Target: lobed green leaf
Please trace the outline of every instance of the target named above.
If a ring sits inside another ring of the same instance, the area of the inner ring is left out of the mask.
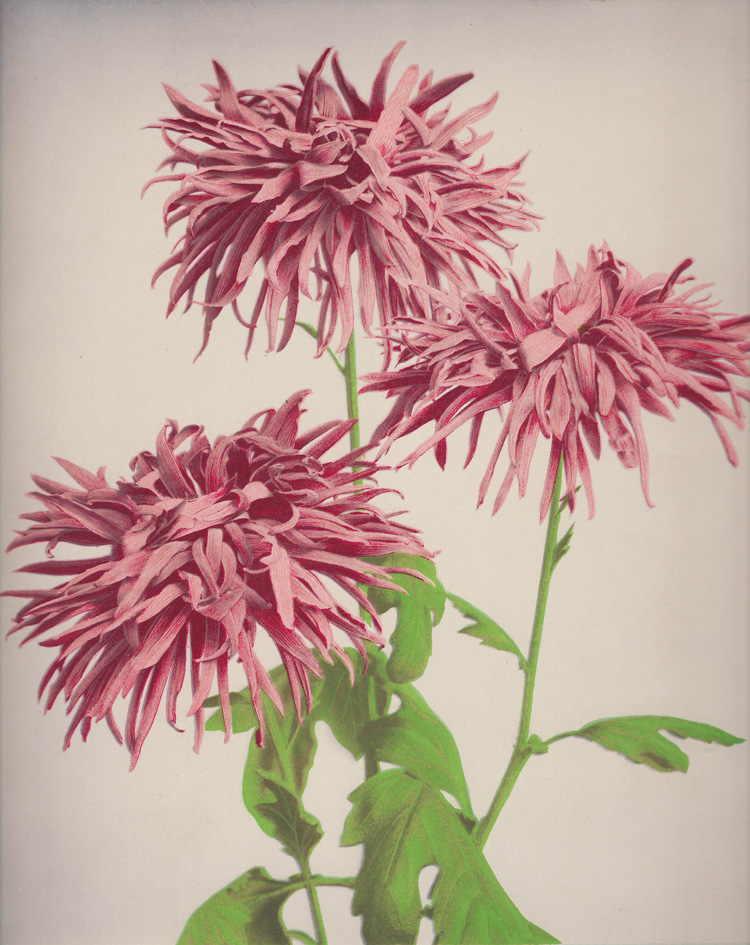
[[[283,718],[268,701],[265,747],[260,748],[253,740],[249,746],[243,781],[243,799],[246,807],[267,834],[279,840],[293,856],[304,848],[292,835],[317,822],[303,807],[302,796],[317,747],[315,727],[319,721],[325,722],[341,745],[358,759],[368,750],[380,761],[401,766],[415,777],[456,798],[470,831],[476,823],[458,749],[450,731],[411,684],[396,684],[388,678],[385,657],[377,649],[367,655],[369,665],[365,673],[365,660],[356,650],[347,650],[356,682],[352,685],[348,667],[341,663],[320,665],[325,676],[312,680],[314,707],[300,725],[295,713],[288,684],[280,667],[271,674],[282,696],[286,711]],[[248,690],[231,695],[233,721],[239,713],[243,719],[254,713]],[[220,709],[208,721],[209,728],[223,730],[223,717]],[[390,715],[386,715],[392,695],[400,696],[402,706]]]
[[[346,653],[352,665],[352,671],[341,661],[330,664],[319,660],[323,677],[310,679],[314,701],[313,709],[303,720],[303,725],[324,721],[328,724],[339,743],[358,759],[364,754],[359,739],[359,731],[371,720],[373,708],[378,715],[386,711],[390,695],[383,686],[384,678],[383,672],[366,671],[366,659],[354,648],[347,648]],[[241,733],[257,727],[257,718],[247,687],[241,691],[230,693],[230,700],[233,732]],[[285,720],[296,722],[296,712],[282,667],[276,667],[271,674],[280,692],[285,708]],[[207,731],[225,731],[223,715],[220,709],[208,718],[205,727]],[[384,663],[379,650],[372,650],[367,661],[381,667]],[[220,707],[219,696],[212,696],[203,703],[205,709]],[[266,700],[268,711],[278,715],[277,709]],[[369,685],[374,694],[374,706],[370,702]],[[294,724],[288,726],[290,736],[295,734]]]
[[[478,639],[486,646],[511,653],[517,657],[521,670],[526,668],[526,660],[515,642],[508,633],[486,614],[464,599],[450,593],[446,593],[446,597],[463,616],[472,622],[458,632]]]
[[[339,662],[333,665],[320,664],[325,677],[318,681],[315,704],[311,716],[312,722],[320,720],[328,725],[337,741],[358,760],[366,750],[362,742],[362,732],[375,715],[380,715],[387,711],[390,695],[385,685],[384,660],[379,651],[375,650],[369,654],[367,669],[364,658],[355,650],[347,649],[347,654],[353,665],[354,683],[346,666]]]
[[[286,900],[298,887],[271,878],[264,868],[255,867],[211,897],[191,915],[176,945],[262,945],[291,945],[291,940],[280,913]]]
[[[464,814],[471,822],[475,821],[465,777],[456,743],[448,728],[430,708],[419,692],[410,684],[394,687],[403,703],[396,712],[371,722],[363,734],[364,748],[373,752],[378,761],[399,765],[416,778],[439,790],[445,790],[456,798]]]
[[[264,780],[266,788],[274,795],[274,801],[257,804],[254,810],[274,826],[273,836],[282,844],[284,851],[294,858],[296,862],[300,864],[308,862],[311,853],[324,834],[318,819],[308,813],[302,805],[300,799],[285,786],[266,776]]]
[[[745,741],[714,726],[672,717],[654,716],[632,716],[599,720],[589,724],[578,730],[558,737],[581,737],[597,743],[606,749],[620,754],[637,764],[644,764],[659,772],[688,771],[689,757],[676,744],[660,732],[665,731],[677,737],[696,739],[707,743],[716,742],[727,747]]]
[[[296,798],[300,809],[300,816],[304,816],[301,799],[316,752],[317,742],[314,724],[300,724],[293,710],[291,695],[287,692],[282,692],[287,710],[283,718],[279,717],[276,708],[268,702],[266,714],[266,744],[261,749],[253,739],[249,747],[243,776],[242,789],[243,800],[247,809],[266,833],[277,839],[278,818],[268,815],[268,806],[277,802],[277,796],[272,785],[279,785]]]
[[[332,664],[321,663],[323,679],[312,677],[311,684],[314,701],[313,709],[300,723],[297,717],[284,667],[276,667],[270,674],[281,696],[285,709],[283,718],[265,695],[266,739],[262,748],[252,739],[249,745],[242,786],[243,800],[247,809],[266,833],[282,842],[289,851],[299,848],[289,834],[289,824],[294,823],[298,829],[317,821],[305,810],[301,800],[317,748],[316,723],[324,720],[341,745],[359,759],[364,752],[360,735],[375,713],[381,714],[387,710],[390,694],[384,687],[384,661],[377,652],[371,657],[382,670],[363,677],[366,661],[356,650],[348,650],[347,654],[352,663],[355,682],[352,686],[349,668],[340,662]],[[248,690],[230,694],[233,730],[246,731],[258,725]],[[219,708],[207,721],[206,729],[224,731],[223,715]],[[208,707],[218,706],[218,697],[212,697],[203,704]]]
[[[438,865],[440,872],[431,892],[436,939],[442,945],[522,945],[526,943],[553,943],[557,941],[524,918],[501,887],[482,854],[467,832],[461,817],[436,789],[401,770],[389,770],[375,775],[349,795],[354,807],[346,822],[341,845],[365,844],[363,864],[358,876],[352,909],[363,918],[363,934],[366,945],[414,945],[424,911],[418,887],[419,874],[427,866]]]

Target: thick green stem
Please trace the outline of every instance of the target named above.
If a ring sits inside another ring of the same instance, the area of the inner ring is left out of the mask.
[[[529,740],[536,673],[551,579],[555,564],[554,556],[557,547],[559,523],[562,510],[560,500],[563,470],[561,461],[556,478],[550,508],[528,659],[525,668],[525,683],[517,739],[509,763],[486,816],[481,820],[475,838],[478,845],[483,848],[524,766],[534,752]]]

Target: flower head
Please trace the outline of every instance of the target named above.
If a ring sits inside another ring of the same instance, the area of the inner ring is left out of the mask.
[[[213,320],[227,304],[249,331],[248,349],[263,308],[267,319],[269,350],[287,344],[293,328],[300,294],[321,300],[318,328],[318,353],[331,344],[343,351],[353,329],[354,309],[350,262],[355,255],[359,264],[359,297],[364,327],[369,330],[377,303],[381,324],[410,310],[423,315],[432,305],[422,286],[438,285],[443,277],[457,284],[468,284],[464,265],[476,265],[500,278],[502,271],[480,245],[484,241],[509,249],[505,229],[530,229],[535,218],[512,183],[521,163],[488,170],[470,159],[491,135],[478,137],[469,126],[490,112],[497,96],[448,122],[448,108],[432,108],[471,77],[471,72],[434,82],[430,72],[419,81],[417,66],[410,66],[388,96],[387,78],[401,43],[383,60],[368,101],[363,100],[342,72],[335,53],[331,62],[339,93],[320,76],[331,49],[324,51],[309,74],[300,71],[302,86],[284,85],[268,90],[236,90],[225,70],[214,62],[217,85],[206,85],[212,109],[193,104],[171,87],[164,86],[178,115],[157,122],[171,153],[161,166],[175,171],[182,164],[188,169],[154,179],[180,183],[165,205],[166,229],[184,221],[185,233],[153,278],[176,266],[170,293],[170,313],[183,298],[189,307],[201,279],[205,347]],[[266,269],[250,318],[240,314],[238,299],[257,264]],[[285,302],[285,324],[277,340],[281,308]]]
[[[141,452],[131,463],[132,479],[109,486],[102,470],[94,474],[66,461],[58,460],[80,489],[34,476],[43,510],[22,516],[33,523],[11,543],[10,548],[45,541],[48,559],[19,570],[65,578],[53,589],[8,592],[30,600],[17,615],[13,629],[60,651],[43,678],[39,696],[46,690],[46,709],[63,693],[72,717],[64,747],[78,727],[85,739],[93,721],[106,720],[118,740],[122,741],[113,711],[118,695],[130,698],[124,737],[135,764],[165,692],[167,720],[176,727],[176,703],[189,667],[193,698],[187,714],[195,717],[196,751],[203,733],[203,704],[216,678],[227,732],[232,730],[227,673],[231,656],[242,662],[259,722],[259,742],[263,741],[262,691],[283,710],[278,693],[253,646],[260,628],[278,647],[299,715],[303,691],[310,706],[309,673],[322,674],[312,650],[331,663],[332,653],[349,662],[333,631],[340,630],[362,652],[364,640],[382,641],[377,615],[358,585],[392,587],[386,570],[361,559],[396,552],[425,553],[412,531],[375,507],[373,501],[383,490],[359,480],[377,469],[351,454],[330,462],[321,457],[348,432],[351,422],[331,422],[304,433],[298,431],[303,391],[288,399],[281,409],[254,416],[238,433],[209,442],[198,425],[180,428],[171,420],[157,438],[155,453]],[[98,557],[56,559],[52,553],[59,544],[103,549]],[[372,628],[360,618],[360,606],[372,615]]]
[[[540,432],[551,444],[540,514],[546,516],[561,459],[566,477],[565,493],[572,509],[579,481],[585,490],[591,516],[594,511],[593,488],[585,444],[596,459],[600,454],[602,429],[625,467],[639,467],[644,494],[648,503],[648,452],[641,419],[642,409],[672,419],[668,402],[677,407],[682,398],[706,412],[717,430],[731,463],[737,464],[737,454],[722,423],[723,418],[743,426],[741,398],[750,399],[747,390],[737,388],[736,378],[750,376],[750,316],[729,316],[712,312],[706,296],[696,299],[706,284],[679,294],[676,287],[689,280],[682,272],[693,262],[687,259],[670,274],[642,277],[631,266],[614,258],[607,246],[589,251],[587,264],[571,275],[559,253],[555,270],[556,287],[531,298],[528,271],[514,293],[499,285],[493,298],[474,292],[463,299],[459,314],[444,310],[442,323],[403,322],[402,350],[394,371],[370,376],[367,390],[383,390],[398,401],[375,435],[387,443],[434,420],[436,432],[409,457],[410,463],[432,447],[443,465],[448,435],[468,421],[472,422],[467,464],[474,455],[484,414],[508,411],[480,489],[480,504],[485,498],[499,457],[506,444],[510,463],[496,498],[494,512],[502,505],[515,479],[522,497],[526,489],[530,465]]]

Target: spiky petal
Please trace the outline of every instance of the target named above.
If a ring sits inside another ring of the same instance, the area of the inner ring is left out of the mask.
[[[393,371],[369,376],[365,390],[381,390],[398,399],[376,434],[388,444],[434,420],[436,432],[406,460],[412,462],[433,447],[443,463],[447,437],[462,425],[472,423],[467,465],[475,451],[483,418],[488,413],[506,415],[480,490],[479,502],[484,501],[503,448],[510,462],[494,503],[497,512],[517,479],[520,496],[525,494],[532,457],[540,434],[551,443],[541,506],[542,519],[546,516],[559,463],[563,463],[566,479],[564,494],[573,508],[578,484],[582,483],[593,516],[594,498],[588,455],[599,458],[602,430],[625,468],[639,467],[644,495],[648,504],[648,451],[641,418],[643,410],[673,419],[670,409],[686,399],[706,413],[716,428],[731,463],[736,464],[737,455],[722,421],[743,425],[742,399],[750,398],[736,380],[750,376],[750,317],[714,313],[703,284],[679,293],[691,260],[686,260],[669,275],[657,274],[644,278],[631,266],[615,258],[607,246],[590,249],[586,265],[572,275],[558,254],[553,288],[531,298],[528,271],[512,292],[500,285],[492,298],[476,292],[465,297],[458,311],[444,311],[442,324],[403,320],[400,357]]]
[[[170,86],[165,89],[178,115],[157,122],[171,153],[162,165],[174,172],[154,179],[178,182],[163,211],[167,230],[183,222],[186,231],[154,277],[175,268],[170,294],[170,313],[183,299],[190,307],[200,282],[205,347],[213,321],[227,304],[248,329],[248,349],[263,309],[267,319],[269,349],[284,347],[293,330],[300,294],[319,300],[318,354],[331,344],[343,351],[354,325],[354,296],[349,263],[356,256],[359,266],[359,300],[364,327],[369,331],[377,310],[382,325],[410,310],[424,315],[430,311],[430,297],[421,287],[447,282],[468,285],[466,267],[476,266],[500,277],[503,271],[481,245],[486,242],[509,250],[507,229],[531,229],[536,218],[513,183],[521,162],[488,170],[471,159],[490,136],[478,137],[470,126],[490,112],[497,96],[449,121],[447,107],[433,108],[472,76],[466,73],[434,82],[430,73],[420,80],[416,66],[409,67],[389,95],[387,89],[389,72],[401,42],[382,63],[368,101],[363,100],[344,75],[334,54],[333,70],[339,93],[320,76],[331,51],[326,50],[309,73],[300,72],[301,86],[285,85],[268,90],[236,90],[225,69],[215,62],[216,85],[208,85],[210,108],[193,104]],[[258,264],[265,269],[252,314],[241,315],[238,302],[248,280]],[[285,322],[279,335],[283,305]]]
[[[298,430],[304,391],[289,398],[279,410],[256,415],[235,435],[218,437],[212,446],[199,426],[179,427],[171,420],[157,437],[155,453],[143,452],[131,462],[132,478],[110,486],[101,470],[96,475],[60,459],[77,488],[34,476],[40,491],[32,493],[44,509],[21,516],[31,522],[8,549],[44,541],[48,558],[19,570],[65,578],[50,590],[11,591],[7,594],[30,599],[17,615],[12,632],[26,631],[25,639],[60,649],[40,685],[49,709],[61,693],[72,716],[64,747],[78,728],[85,740],[93,721],[106,719],[115,736],[122,741],[113,711],[119,695],[130,699],[124,734],[134,767],[163,698],[169,723],[177,727],[177,697],[189,672],[193,697],[187,714],[194,716],[196,751],[203,735],[203,703],[215,685],[219,690],[227,734],[232,731],[227,672],[230,659],[237,656],[244,669],[263,738],[263,691],[282,709],[280,697],[254,646],[257,632],[264,631],[279,649],[299,715],[310,701],[309,673],[321,675],[313,650],[331,663],[333,654],[348,661],[335,633],[339,631],[362,652],[364,640],[382,642],[378,617],[358,585],[391,586],[387,571],[362,559],[394,552],[426,553],[412,531],[377,509],[374,501],[382,491],[369,479],[377,468],[350,454],[329,462],[322,457],[350,430],[351,422],[331,422],[304,433]],[[101,550],[96,557],[58,558],[52,554],[60,544]],[[360,607],[371,614],[372,627],[360,617]]]

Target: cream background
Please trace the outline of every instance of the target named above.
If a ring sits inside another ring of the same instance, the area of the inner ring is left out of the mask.
[[[164,319],[168,281],[149,289],[150,275],[170,247],[159,226],[166,186],[138,195],[164,154],[157,132],[138,130],[170,109],[159,83],[164,79],[197,100],[217,57],[241,87],[289,81],[332,43],[349,77],[365,91],[381,59],[400,38],[408,41],[393,74],[415,61],[439,76],[472,69],[477,77],[455,97],[457,109],[501,92],[497,110],[481,126],[496,131],[487,159],[499,163],[531,151],[522,176],[544,222],[540,234],[522,234],[515,265],[531,260],[537,289],[549,282],[556,247],[573,263],[601,238],[643,272],[666,271],[691,254],[699,280],[714,280],[725,311],[748,311],[748,4],[731,0],[507,2],[224,2],[10,2],[3,3],[2,543],[10,541],[31,471],[56,478],[55,454],[93,469],[105,463],[113,482],[136,452],[151,447],[165,417],[204,423],[210,435],[232,431],[251,414],[309,385],[309,422],[344,414],[339,378],[303,335],[282,354],[265,355],[261,343],[243,359],[244,334],[228,312],[219,319],[207,352],[193,365],[201,333],[198,313]],[[65,720],[60,705],[45,719],[36,703],[36,686],[51,652],[2,646],[2,944],[10,945],[170,945],[193,909],[249,866],[264,865],[278,877],[296,868],[245,814],[240,795],[244,740],[207,734],[200,757],[159,718],[135,774],[103,725],[61,754]],[[607,453],[594,470],[598,512],[591,523],[580,514],[572,550],[553,583],[532,728],[544,737],[609,715],[659,713],[706,721],[748,735],[748,436],[736,436],[743,463],[732,470],[706,417],[686,405],[676,423],[649,423],[654,510],[645,508],[637,478]],[[725,749],[690,742],[690,774],[659,775],[572,739],[527,767],[489,843],[488,856],[511,897],[530,918],[568,943],[748,943],[748,747]],[[498,517],[473,509],[483,457],[463,473],[460,435],[443,475],[429,457],[394,478],[429,547],[442,550],[439,570],[446,586],[492,613],[526,646],[543,537],[536,520],[543,458],[526,501],[511,497]],[[455,634],[462,624],[451,614],[435,633],[435,654],[420,689],[457,735],[477,811],[488,805],[513,742],[521,685],[514,661]],[[332,831],[313,856],[313,868],[343,874],[357,869],[359,849],[338,851],[335,839],[361,770],[320,732],[323,758],[312,774],[308,805]],[[321,891],[332,945],[359,940],[345,892]],[[372,394],[363,403],[370,431],[382,406]],[[376,345],[362,342],[360,363],[377,367]],[[7,568],[37,556],[15,552]],[[303,899],[293,921],[308,923]],[[6,628],[17,605],[4,604]],[[493,443],[486,424],[483,456]]]

